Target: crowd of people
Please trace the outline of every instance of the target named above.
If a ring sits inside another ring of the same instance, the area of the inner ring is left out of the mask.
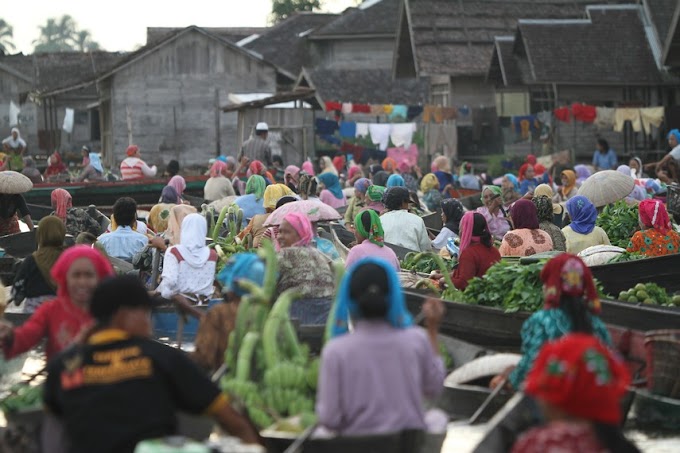
[[[290,315],[304,325],[324,325],[332,314],[331,340],[322,351],[316,413],[323,428],[347,436],[427,429],[424,400],[437,398],[446,375],[436,336],[445,310],[440,300],[430,299],[423,306],[425,329],[417,327],[406,308],[399,278],[400,264],[393,245],[417,252],[435,252],[458,261],[450,279],[460,291],[505,256],[526,256],[553,251],[564,252],[546,263],[541,274],[546,305],[527,320],[522,330],[522,358],[519,364],[494,378],[491,385],[527,391],[543,408],[547,424],[523,434],[512,451],[547,451],[556,444],[564,451],[638,451],[621,433],[619,401],[631,379],[614,350],[605,325],[599,320],[600,305],[590,270],[577,255],[588,247],[610,244],[606,232],[596,225],[599,209],[577,189],[593,171],[616,169],[637,182],[629,200],[638,204],[641,230],[632,236],[627,251],[653,256],[679,252],[680,239],[661,200],[653,197],[672,174],[674,165],[664,158],[655,168],[660,181],[646,182],[643,163],[635,157],[622,169],[606,142],[599,141],[592,168],[559,162],[547,169],[530,155],[518,170],[493,180],[466,162],[458,165],[445,156],[436,157],[425,175],[417,166],[387,158],[380,162],[355,163],[337,155],[286,167],[267,145],[267,125],[262,122],[236,158],[223,156],[212,161],[204,191],[204,201],[238,206],[244,213],[239,241],[251,250],[234,255],[217,274],[218,254],[206,245],[207,219],[185,199],[186,182],[176,167],[147,218],[139,218],[136,201],[128,196],[116,200],[108,227],[73,203],[67,190],[55,189],[51,196],[53,215],[40,219],[36,251],[22,262],[12,290],[31,317],[19,328],[0,320],[0,346],[8,359],[47,341],[48,375],[44,398],[53,422],[62,424],[74,451],[132,451],[137,441],[175,433],[174,409],[211,414],[224,429],[248,442],[262,442],[255,430],[206,377],[221,366],[243,292],[237,282],[246,279],[262,286],[266,267],[254,251],[270,240],[279,258],[276,294],[295,287],[301,297],[291,305]],[[193,353],[189,356],[151,341],[150,312],[154,304],[170,301],[204,304],[216,296],[223,300],[202,315]],[[340,222],[355,239],[344,261],[347,272],[336,290],[334,264],[341,257],[333,243],[319,236],[316,224],[303,212],[289,211],[278,225],[266,225],[268,216],[284,205],[299,202],[342,211]],[[20,216],[32,227],[30,215],[21,194],[1,194],[0,199],[0,229],[15,234]],[[145,271],[154,252],[163,255],[160,279],[145,287],[140,276],[113,277],[116,259]],[[141,160],[139,147],[131,145],[121,166],[123,180],[155,176],[158,170]],[[98,155],[83,149],[82,173],[94,181],[103,173]],[[458,189],[475,190],[481,207],[469,210],[452,194]],[[427,230],[422,217],[428,211],[441,214],[442,227],[437,235]],[[678,151],[680,135],[674,129],[668,141]],[[74,236],[78,245],[65,247],[66,234]],[[59,154],[49,163],[57,172]]]

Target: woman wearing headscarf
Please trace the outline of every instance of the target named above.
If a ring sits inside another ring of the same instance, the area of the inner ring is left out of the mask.
[[[419,251],[430,251],[432,247],[423,219],[415,214],[411,214],[408,210],[410,202],[410,192],[404,187],[393,187],[385,191],[383,198],[383,202],[388,212],[381,215],[381,220],[385,235],[385,242],[400,246],[410,250]]]
[[[524,179],[520,178],[520,192],[523,196],[528,193],[532,193],[538,185],[543,184],[548,184],[550,181],[547,173],[543,173],[542,177],[537,177],[536,174],[535,167],[532,165],[528,165],[525,170]]]
[[[647,199],[647,194],[646,190],[642,185],[634,184],[633,188],[630,194],[626,198],[627,200],[636,201],[641,201]],[[630,167],[626,165],[621,165],[617,168],[617,172],[618,172],[634,180]]]
[[[24,308],[24,313],[32,313],[45,301],[55,298],[57,285],[50,275],[51,269],[64,250],[64,241],[66,230],[63,222],[56,216],[47,216],[40,220],[36,236],[38,247],[36,251],[23,260],[14,278],[13,289],[14,294],[21,294],[25,297]],[[15,295],[15,303],[21,302]]]
[[[520,389],[540,350],[546,342],[558,339],[570,333],[580,333],[595,335],[607,345],[611,345],[611,339],[606,327],[598,316],[601,310],[600,300],[590,270],[580,258],[570,253],[563,253],[548,261],[541,271],[540,278],[543,284],[544,307],[525,321],[521,333],[522,338],[521,359],[516,367],[507,369],[503,373],[492,380],[491,384],[494,388],[505,376],[513,388]]]
[[[240,240],[246,240],[252,237],[252,244],[253,248],[259,248],[266,229],[263,225],[271,213],[275,210],[278,200],[285,196],[291,196],[295,194],[285,184],[273,184],[268,186],[265,190],[263,198],[263,205],[265,209],[266,213],[253,216],[248,225],[239,234]]]
[[[552,221],[557,227],[562,228],[563,224],[563,220],[565,213],[565,207],[561,204],[553,203],[553,219]],[[543,196],[547,197],[551,200],[554,200],[555,195],[551,187],[547,184],[541,184],[534,189],[533,197],[539,197]]]
[[[621,427],[623,420],[623,400],[631,381],[629,372],[624,361],[592,335],[573,333],[546,344],[540,351],[534,365],[528,375],[524,392],[537,401],[545,419],[545,423],[522,434],[513,446],[512,453],[575,452],[600,452],[639,453],[639,449],[624,436]]]
[[[400,263],[394,251],[384,245],[384,234],[381,221],[379,216],[373,209],[368,209],[357,214],[354,222],[357,245],[351,248],[345,262],[345,268],[348,269],[355,263],[363,258],[372,257],[381,259],[392,266],[396,272],[400,270]]]
[[[180,294],[195,302],[206,300],[213,294],[213,282],[216,268],[217,256],[215,251],[206,246],[207,223],[204,217],[199,214],[195,213],[186,216],[182,222],[179,244],[168,248],[164,254],[163,269],[161,277],[161,282],[157,289],[163,298],[170,299],[174,296]]]
[[[313,228],[308,218],[303,213],[291,213],[285,216],[279,228],[278,241],[281,248],[279,255],[279,276],[277,286],[277,293],[281,294],[285,290],[293,288],[299,292],[300,300],[294,302],[290,310],[291,317],[299,319],[302,324],[324,324],[329,313],[334,292],[334,274],[329,259],[314,246],[314,235]]]
[[[591,169],[586,165],[579,164],[574,167],[574,171],[576,175],[576,183],[578,187],[589,178],[592,174]]]
[[[606,232],[601,228],[595,225],[598,215],[597,210],[590,200],[583,196],[579,195],[567,201],[566,206],[567,211],[571,220],[570,224],[562,229],[562,231],[566,239],[566,244],[567,252],[577,254],[589,247],[599,245],[611,245]]]
[[[102,232],[102,228],[100,223],[89,215],[85,209],[72,207],[72,197],[69,192],[60,188],[52,191],[50,198],[52,207],[54,210],[51,215],[58,217],[65,225],[66,233],[75,237],[82,232],[88,232],[98,237]]]
[[[526,173],[529,166],[533,167],[534,174],[540,176],[546,174],[546,170],[544,166],[537,163],[537,158],[533,155],[528,155],[525,161],[520,168],[518,174],[520,183],[524,181],[527,177]]]
[[[520,193],[520,185],[518,180],[512,173],[508,173],[503,176],[501,184],[503,204],[506,209],[509,209],[513,203],[520,199],[522,196]]]
[[[377,214],[382,214],[386,209],[383,203],[383,199],[385,191],[385,187],[374,185],[369,186],[366,193],[367,203],[365,209],[372,209],[379,213]]]
[[[553,245],[552,240],[549,234],[539,228],[539,224],[536,207],[533,202],[525,199],[521,199],[516,202],[511,209],[511,217],[514,227],[513,231],[508,231],[503,238],[499,251],[502,256],[530,256],[535,254],[553,250]]]
[[[398,174],[393,174],[389,176],[389,177],[386,184],[386,188],[395,187],[405,187],[405,182],[402,176]]]
[[[323,184],[324,188],[320,193],[319,198],[322,202],[336,209],[347,205],[347,203],[337,175],[332,173],[321,173],[318,177],[319,181]]]
[[[261,176],[265,179],[266,185],[273,184],[275,180],[273,176],[266,168],[262,162],[257,160],[250,163],[248,170],[250,176],[257,175]]]
[[[458,265],[451,276],[455,287],[460,290],[465,290],[470,280],[475,277],[482,277],[491,266],[501,260],[501,256],[499,252],[493,245],[493,238],[489,230],[485,219],[481,214],[472,212],[466,212],[461,219],[460,228],[461,238],[459,252]]]
[[[222,199],[228,196],[235,196],[235,193],[232,181],[226,176],[227,164],[220,160],[216,160],[212,165],[210,169],[210,177],[206,182],[204,189],[204,199],[210,202]]]
[[[57,298],[43,303],[24,324],[16,328],[5,322],[0,321],[0,340],[7,360],[31,349],[40,344],[43,339],[47,339],[45,350],[47,361],[70,345],[79,334],[93,325],[93,320],[89,312],[90,299],[98,283],[105,278],[113,275],[113,270],[108,260],[95,248],[83,245],[76,245],[64,251],[59,257],[50,271],[50,275],[57,287]]]
[[[300,176],[299,191],[299,195],[302,200],[306,200],[313,201],[321,203],[321,200],[317,197],[318,191],[318,182],[316,177],[312,175],[304,174]]]
[[[448,190],[454,187],[456,183],[455,179],[451,172],[451,166],[449,158],[445,156],[439,156],[433,160],[431,167],[432,172],[439,182],[439,190],[445,198],[449,198]]]
[[[298,188],[300,176],[300,172],[301,172],[300,168],[294,165],[290,165],[285,168],[284,175],[284,182],[292,191],[296,193],[298,192]]]
[[[645,178],[649,177],[644,173],[644,167],[640,158],[635,156],[630,159],[629,164],[628,164],[631,170],[631,174],[634,178],[639,179]]]
[[[44,172],[44,176],[45,180],[49,180],[54,179],[62,175],[68,174],[68,170],[66,166],[63,162],[59,152],[55,151],[56,152],[52,153],[48,159],[48,166]]]
[[[346,184],[347,187],[353,187],[356,181],[364,177],[363,169],[358,165],[355,164],[350,167],[348,171],[347,179]]]
[[[441,202],[441,215],[443,226],[440,232],[434,240],[432,240],[432,247],[437,250],[444,248],[450,238],[458,238],[460,234],[460,222],[466,210],[458,199],[446,199]]]
[[[502,191],[500,187],[496,186],[487,186],[482,190],[481,199],[484,205],[475,211],[483,215],[487,223],[489,230],[495,239],[501,240],[510,229],[510,222],[502,206]]]
[[[550,236],[553,244],[553,251],[566,251],[566,240],[560,228],[553,223],[554,214],[553,213],[553,204],[550,198],[546,196],[533,196],[532,201],[536,207],[537,214],[539,222],[539,228]]]
[[[384,171],[389,175],[395,174],[397,170],[398,166],[396,162],[393,158],[389,157],[388,157],[384,159],[383,160],[381,164],[383,171]]]
[[[314,167],[312,162],[308,160],[304,161],[301,166],[301,171],[303,171],[309,175],[314,176],[315,176],[315,174]]]
[[[630,241],[627,248],[627,252],[638,253],[651,257],[680,253],[680,235],[673,230],[667,211],[663,203],[658,200],[648,199],[643,201],[638,205],[639,215],[639,221],[642,231],[635,232]]]
[[[564,170],[561,174],[561,182],[562,184],[558,191],[556,195],[556,202],[565,202],[578,194],[578,189],[576,186],[577,182],[576,173],[571,170]]]
[[[326,156],[322,156],[324,157],[321,157],[319,162],[321,170],[320,174],[329,173],[336,174],[334,175],[338,176],[338,173],[330,157]]]
[[[8,154],[0,170],[10,170],[20,172],[23,168],[23,156],[27,146],[26,141],[22,139],[18,128],[15,127],[11,129],[11,135],[2,140],[3,149]]]
[[[258,175],[253,175],[248,180],[246,186],[246,194],[237,198],[234,202],[237,205],[243,210],[243,220],[242,227],[245,227],[251,218],[258,214],[262,214],[266,213],[263,203],[264,192],[266,188],[266,183],[263,177]]]
[[[40,172],[36,167],[35,161],[30,157],[26,157],[23,159],[24,165],[23,170],[20,172],[27,177],[35,184],[39,184],[43,182],[43,178]]]
[[[86,149],[83,150],[88,153],[87,159],[88,159],[87,163],[84,167],[79,175],[75,180],[79,182],[86,181],[99,181],[103,179],[103,168],[100,155],[98,153],[90,152]]]
[[[165,239],[167,239],[171,245],[178,245],[181,239],[181,231],[184,219],[191,214],[197,213],[197,209],[192,206],[186,205],[176,205],[171,208],[167,223],[167,227],[164,234]]]
[[[437,211],[440,207],[442,196],[439,190],[439,182],[433,173],[429,173],[422,178],[420,185],[420,191],[424,194],[423,201],[428,209],[433,212]]]
[[[370,180],[366,178],[359,178],[354,184],[354,195],[350,200],[344,215],[345,226],[352,226],[356,216],[365,206],[366,196],[367,191],[372,184]]]
[[[316,402],[316,412],[320,425],[340,436],[349,436],[393,433],[408,429],[426,430],[424,399],[436,399],[443,387],[445,369],[439,350],[437,336],[444,310],[441,300],[429,299],[423,306],[426,329],[416,328],[406,307],[398,276],[392,267],[381,259],[365,258],[347,271],[340,285],[334,310],[334,322],[330,329],[331,338],[322,351]],[[409,364],[409,372],[404,373],[404,364]],[[355,328],[349,333],[350,319]],[[347,393],[348,386],[356,390]]]
[[[0,193],[0,236],[15,234],[20,232],[19,218],[18,213],[22,219],[32,231],[34,227],[29,210],[26,204],[24,197],[19,193]],[[22,175],[13,173],[20,178],[26,178]],[[6,171],[0,174],[5,175],[10,174]]]
[[[336,156],[332,159],[332,163],[338,174],[339,175],[343,173],[345,169],[346,160],[344,156]]]
[[[371,178],[374,185],[383,186],[381,187],[386,187],[387,181],[388,180],[390,175],[387,173],[383,171],[377,171]]]
[[[174,188],[181,200],[185,189],[186,189],[186,182],[183,177],[179,175],[175,175],[168,181],[167,185]]]
[[[162,233],[166,231],[168,227],[168,223],[171,209],[178,204],[181,204],[181,199],[174,188],[170,186],[165,186],[162,191],[159,203],[153,206],[150,211],[148,217],[148,226],[157,233]]]
[[[265,266],[263,261],[254,253],[239,253],[231,256],[226,264],[215,278],[222,289],[222,302],[211,306],[205,315],[200,319],[194,343],[196,348],[191,354],[192,359],[204,369],[210,372],[217,370],[224,362],[229,336],[234,329],[238,308],[242,297],[248,293],[239,286],[239,281],[247,280],[261,287],[264,282]]]

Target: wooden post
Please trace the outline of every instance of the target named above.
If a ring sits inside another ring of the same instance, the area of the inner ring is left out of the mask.
[[[220,115],[221,113],[219,103],[219,90],[217,87],[215,90],[215,99],[214,103],[215,113],[215,122],[216,144],[215,154],[218,158],[221,153],[221,145],[220,122]]]
[[[179,152],[180,154],[179,148],[177,142],[177,125],[176,108],[177,107],[173,106],[173,138],[175,153],[175,157],[178,162],[179,160]]]
[[[126,104],[126,120],[127,124],[128,140],[128,145],[132,145],[133,143],[132,126],[132,117],[131,110],[128,104]]]

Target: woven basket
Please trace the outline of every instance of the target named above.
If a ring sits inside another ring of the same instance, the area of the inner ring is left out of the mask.
[[[667,188],[667,194],[666,199],[667,211],[672,214],[680,215],[680,186],[670,185]]]
[[[647,354],[647,368],[648,388],[653,394],[673,398],[680,398],[680,330],[660,330],[648,332],[645,337],[645,346]]]

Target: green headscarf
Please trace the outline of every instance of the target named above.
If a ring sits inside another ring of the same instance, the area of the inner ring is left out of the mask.
[[[375,210],[371,209],[367,209],[359,213],[355,218],[355,227],[361,236],[373,243],[381,247],[384,247],[384,231],[379,216]],[[370,217],[370,228],[367,232],[361,217],[367,212]]]
[[[498,186],[493,185],[489,185],[483,188],[480,198],[483,203],[484,201],[484,191],[488,190],[490,191],[495,195],[502,196],[502,189]]]
[[[251,175],[247,181],[246,186],[246,194],[254,194],[257,201],[263,198],[266,187],[266,181],[262,176],[258,175]]]
[[[385,191],[385,187],[376,185],[372,185],[367,188],[366,196],[372,201],[376,201],[381,202]]]

